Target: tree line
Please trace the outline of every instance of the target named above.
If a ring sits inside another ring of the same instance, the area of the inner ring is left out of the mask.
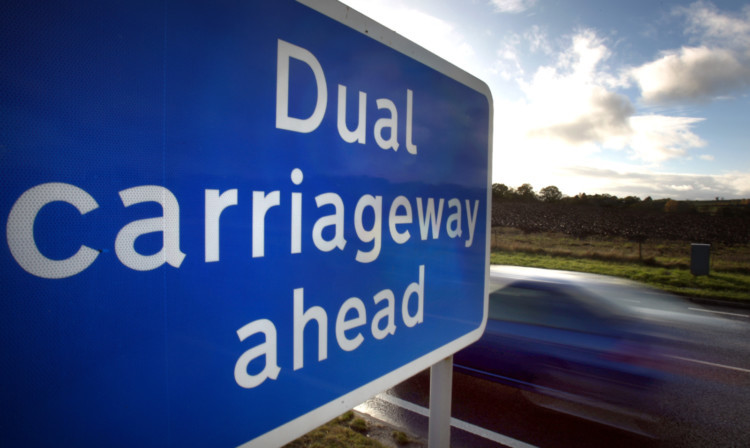
[[[668,198],[654,200],[649,196],[643,199],[636,196],[619,197],[609,194],[592,194],[580,193],[574,196],[565,196],[558,187],[552,185],[542,188],[537,194],[531,184],[525,183],[515,189],[502,183],[493,183],[492,188],[492,198],[494,203],[515,202],[538,203],[592,206],[599,208],[614,208],[625,209],[630,208],[662,212],[673,214],[696,213],[704,213],[721,216],[739,216],[746,217],[750,216],[750,199],[725,200],[717,197],[715,201],[702,201],[676,200]]]
[[[537,194],[534,190],[534,188],[530,183],[525,183],[515,189],[501,183],[494,183],[492,186],[492,193],[493,201],[522,201],[531,202],[538,201],[551,203],[558,202],[607,206],[630,206],[641,203],[652,204],[654,201],[650,196],[644,199],[634,196],[629,196],[622,198],[609,194],[595,194],[591,195],[584,193],[580,193],[574,196],[567,196],[562,193],[558,187],[552,185],[542,188]],[[655,201],[658,203],[664,204],[668,199]]]
[[[693,242],[733,244],[750,244],[750,200],[678,201],[671,199],[661,199],[655,200],[650,197],[643,199],[633,196],[621,198],[607,194],[589,194],[581,193],[572,197],[563,195],[556,186],[548,186],[536,193],[530,184],[524,184],[514,190],[503,184],[492,184],[492,226],[519,228],[526,233],[541,232],[558,232],[581,238],[589,236],[622,237],[632,241],[642,242],[649,239],[687,240]]]

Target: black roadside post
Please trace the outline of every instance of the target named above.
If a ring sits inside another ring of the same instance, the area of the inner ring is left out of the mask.
[[[690,266],[691,274],[695,276],[709,275],[710,267],[710,244],[691,243],[691,262]]]

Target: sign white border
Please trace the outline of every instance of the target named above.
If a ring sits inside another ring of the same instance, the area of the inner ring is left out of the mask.
[[[483,319],[480,327],[461,337],[397,369],[334,400],[241,445],[240,448],[249,448],[275,446],[281,446],[301,436],[343,413],[355,407],[375,395],[417,374],[478,340],[484,332],[488,314],[488,288],[491,226],[491,194],[493,111],[493,102],[491,92],[486,83],[353,9],[335,0],[296,0],[302,4],[376,40],[389,47],[461,83],[485,96],[489,104],[488,139],[487,209],[485,228],[485,274]]]

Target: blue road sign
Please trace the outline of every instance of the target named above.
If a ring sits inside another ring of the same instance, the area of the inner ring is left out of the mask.
[[[0,19],[0,223],[5,230],[0,250],[0,389],[0,446],[266,446],[283,444],[478,339],[485,326],[492,100],[485,84],[336,2],[314,2],[316,6],[288,1],[173,2],[3,2]]]

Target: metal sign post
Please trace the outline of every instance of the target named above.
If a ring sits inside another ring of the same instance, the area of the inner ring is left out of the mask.
[[[10,0],[0,6],[0,224],[0,340],[4,345],[0,358],[0,446],[273,446],[285,443],[443,359],[478,339],[485,328],[489,250],[492,101],[487,85],[336,1],[120,2],[31,2]]]
[[[450,448],[450,442],[451,414],[452,390],[453,357],[451,356],[432,366],[430,370],[430,410],[428,436],[428,444],[429,448]]]

